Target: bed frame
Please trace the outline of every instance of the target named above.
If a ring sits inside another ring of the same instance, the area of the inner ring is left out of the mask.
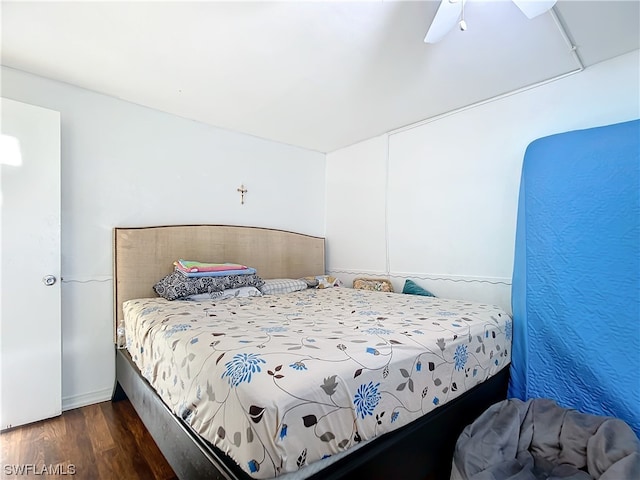
[[[297,278],[325,273],[323,238],[278,230],[252,227],[213,225],[114,228],[114,329],[122,315],[122,303],[129,299],[156,296],[152,289],[153,284],[173,270],[172,262],[179,258],[196,259],[209,262],[237,262],[254,266],[262,278]],[[455,443],[461,431],[491,405],[506,398],[510,368],[506,367],[493,377],[413,423],[377,438],[308,478],[315,480],[331,480],[361,476],[365,478],[440,479],[449,478]],[[174,415],[140,373],[126,350],[116,348],[116,380],[112,401],[128,398],[177,476],[185,480],[209,479],[248,480],[252,478],[218,449],[201,438],[181,419]]]

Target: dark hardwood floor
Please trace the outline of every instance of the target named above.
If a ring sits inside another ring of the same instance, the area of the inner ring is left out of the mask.
[[[1,457],[0,462],[0,479],[36,479],[121,480],[173,480],[177,478],[127,399],[117,402],[105,402],[63,412],[61,416],[9,430],[0,434]]]

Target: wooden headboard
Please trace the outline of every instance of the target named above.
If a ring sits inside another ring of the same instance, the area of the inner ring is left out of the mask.
[[[279,230],[255,227],[212,225],[176,225],[132,228],[114,228],[113,234],[114,314],[115,325],[122,317],[122,303],[130,299],[157,296],[152,288],[155,283],[173,271],[173,262],[182,259],[221,263],[225,262],[240,263],[257,269],[257,274],[264,279],[281,278],[299,278],[305,276],[325,274],[324,238]]]

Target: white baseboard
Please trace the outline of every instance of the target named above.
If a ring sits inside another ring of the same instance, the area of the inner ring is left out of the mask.
[[[65,397],[62,398],[62,411],[65,411],[81,407],[110,400],[112,396],[113,390],[112,388],[105,389],[93,392]]]

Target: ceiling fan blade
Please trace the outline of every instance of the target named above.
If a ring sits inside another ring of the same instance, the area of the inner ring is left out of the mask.
[[[531,19],[550,10],[555,4],[557,0],[512,0],[525,15],[530,19]]]
[[[463,0],[458,0],[453,2],[449,0],[441,0],[439,7],[426,35],[424,39],[424,43],[436,43],[446,35],[456,24],[461,14]]]

